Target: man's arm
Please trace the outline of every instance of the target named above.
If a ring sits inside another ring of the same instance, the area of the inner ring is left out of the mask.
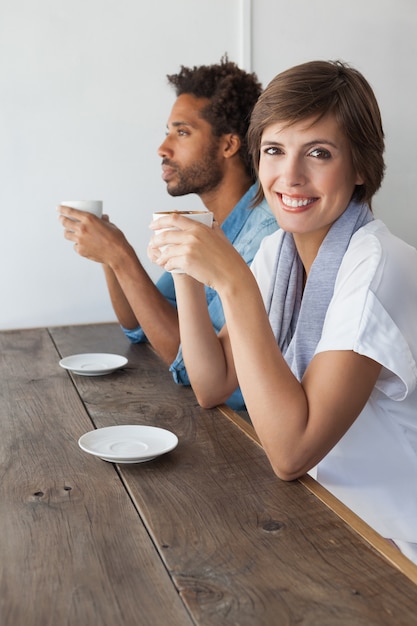
[[[120,229],[110,222],[106,215],[101,219],[88,213],[61,206],[59,209],[61,222],[65,229],[64,237],[73,242],[75,251],[82,256],[102,264],[105,268],[105,274],[113,307],[120,324],[129,329],[140,325],[148,340],[159,355],[167,364],[171,364],[177,354],[180,342],[177,309],[161,294],[141,264],[135,252]]]
[[[180,341],[178,317],[176,308],[163,296],[145,270],[134,252],[130,247],[122,252],[118,260],[114,265],[105,267],[105,274],[113,307],[120,323],[124,328],[131,329],[139,325],[142,329],[151,345],[163,360],[169,365],[173,362],[179,349]]]
[[[140,325],[112,269],[104,264],[102,265],[112,306],[120,325],[129,330],[133,330]]]

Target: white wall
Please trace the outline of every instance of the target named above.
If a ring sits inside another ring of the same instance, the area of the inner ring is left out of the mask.
[[[146,247],[149,237],[148,227],[153,210],[175,205],[179,200],[170,198],[161,179],[160,159],[155,151],[164,138],[167,117],[175,97],[166,80],[166,74],[178,72],[180,66],[218,62],[225,51],[237,63],[241,52],[241,0],[212,0],[204,4],[193,0],[70,0],[0,0],[0,200],[1,222],[0,263],[0,329],[108,320],[114,319],[100,266],[78,256],[63,236],[55,208],[61,199],[103,199],[105,211],[125,231],[154,278],[158,271],[146,259]],[[199,201],[195,196],[181,200],[182,204]]]
[[[351,0],[348,4],[329,0],[251,0],[157,0],[151,3],[139,0],[0,0],[0,209],[1,213],[0,274],[0,329],[108,320],[114,320],[100,266],[77,256],[64,238],[54,209],[61,199],[101,199],[112,220],[125,232],[154,278],[158,271],[145,258],[152,211],[157,208],[196,205],[196,197],[170,199],[160,178],[160,160],[155,151],[164,137],[165,125],[175,95],[166,83],[165,74],[176,72],[181,64],[192,65],[217,62],[226,50],[231,59],[256,71],[265,85],[281,69],[312,58],[343,58],[362,70],[375,88],[382,109],[387,139],[387,176],[374,208],[400,236],[417,246],[417,213],[414,209],[412,192],[417,170],[416,132],[417,118],[414,112],[417,87],[417,5],[414,0]],[[245,19],[252,10],[252,39]]]

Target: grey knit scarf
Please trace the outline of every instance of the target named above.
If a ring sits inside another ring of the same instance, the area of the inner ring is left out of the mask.
[[[352,236],[356,231],[374,218],[367,204],[351,202],[345,211],[332,226],[322,244],[312,266],[303,292],[304,269],[297,252],[292,234],[285,232],[277,253],[274,272],[267,307],[268,316],[277,342],[287,363],[298,380],[301,380],[307,366],[311,360],[322,333],[325,316],[334,291],[335,280],[341,263]]]

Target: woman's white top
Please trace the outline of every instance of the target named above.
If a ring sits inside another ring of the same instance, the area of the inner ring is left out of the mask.
[[[319,482],[381,534],[391,539],[417,543],[417,250],[393,235],[380,220],[374,220],[357,231],[352,238],[337,275],[335,290],[326,315],[322,335],[315,353],[333,350],[351,350],[371,358],[383,366],[376,385],[365,407],[349,430],[312,472]],[[277,246],[283,231],[278,231],[264,239],[251,267],[265,301],[269,293]]]

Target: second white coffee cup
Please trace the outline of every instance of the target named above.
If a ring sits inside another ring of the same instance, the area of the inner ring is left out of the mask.
[[[153,221],[157,220],[164,216],[168,215],[172,213],[179,214],[190,219],[206,225],[211,228],[213,223],[213,212],[209,211],[194,211],[159,211],[153,213]],[[154,231],[156,234],[168,230],[175,230],[175,228],[165,228]],[[184,273],[183,270],[175,269],[170,271],[173,273]]]

